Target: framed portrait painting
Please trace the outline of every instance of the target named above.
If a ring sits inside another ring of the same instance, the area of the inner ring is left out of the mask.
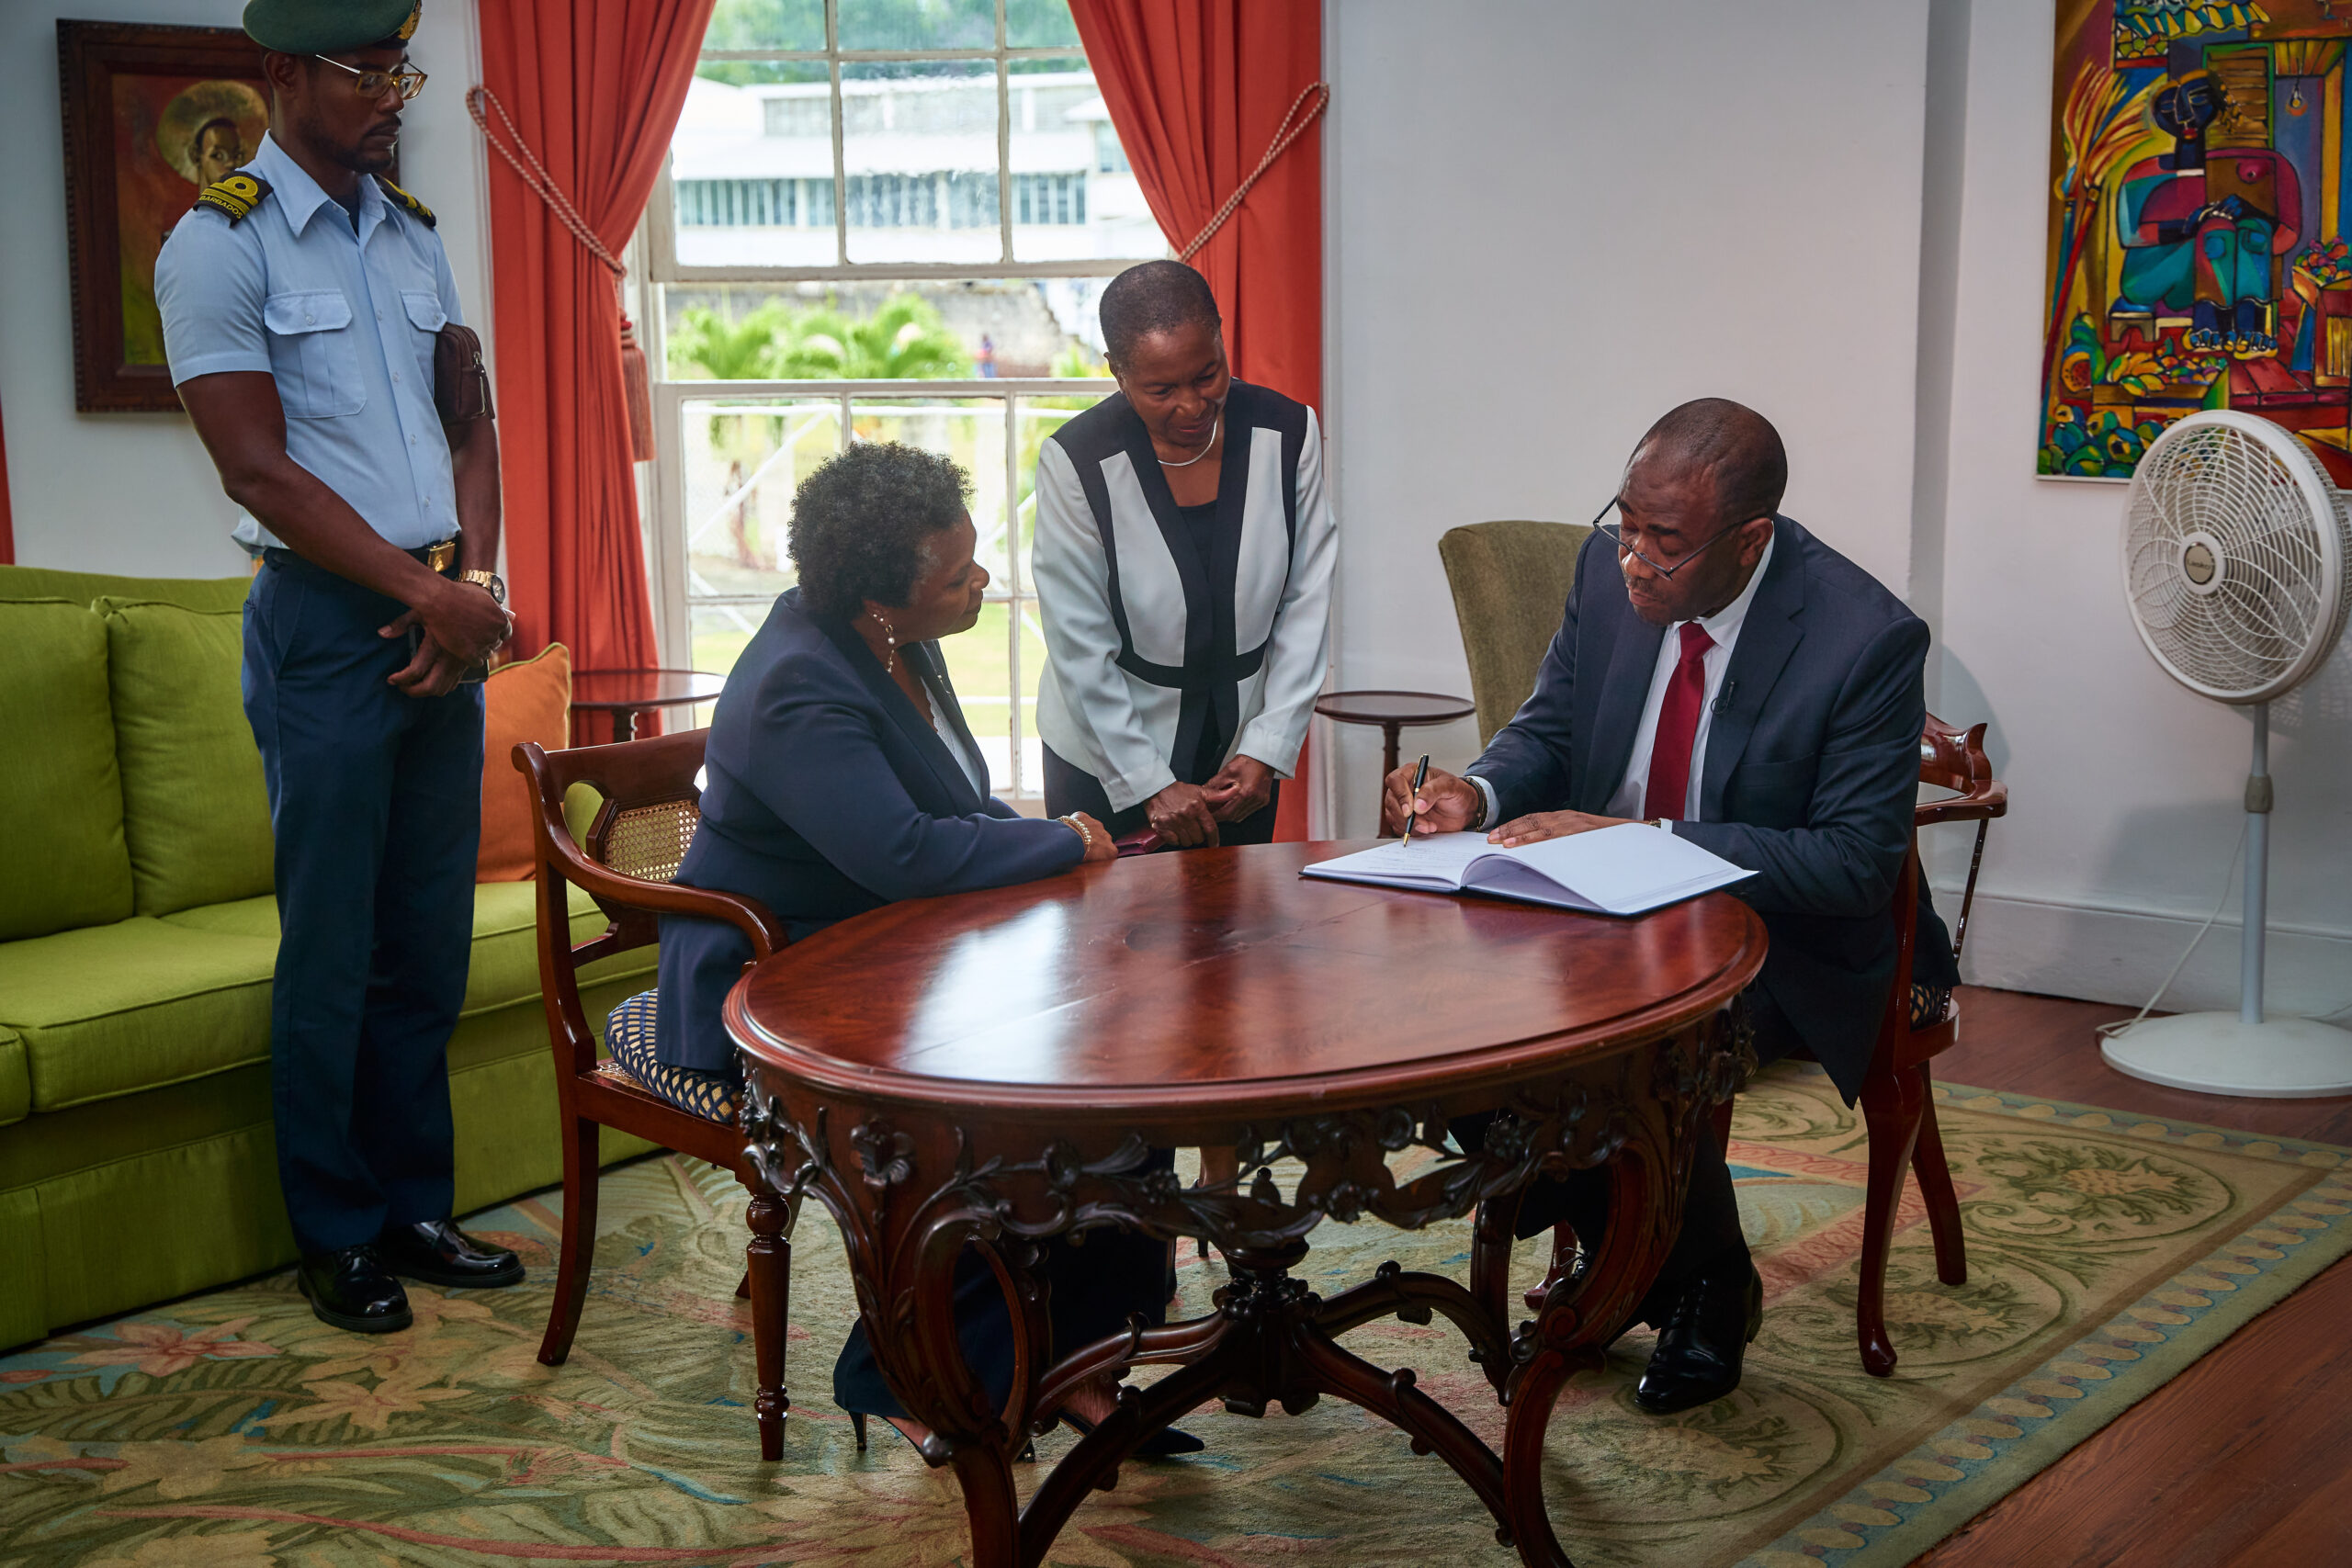
[[[259,47],[239,29],[62,20],[58,23],[77,410],[83,412],[178,410],[167,367],[153,282],[157,254],[171,227],[188,213],[200,191],[251,159],[267,128],[269,99]]]

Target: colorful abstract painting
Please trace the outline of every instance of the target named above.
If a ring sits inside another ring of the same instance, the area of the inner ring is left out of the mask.
[[[2352,387],[2352,255],[2344,227],[2352,165],[2346,159],[2346,39],[2352,37],[2352,4],[2345,0],[2058,0],[2039,472],[2052,477],[2128,479],[2146,447],[2172,421],[2200,408],[2232,408],[2261,414],[2299,434],[2339,486],[2352,484],[2352,430],[2347,430],[2347,389]]]

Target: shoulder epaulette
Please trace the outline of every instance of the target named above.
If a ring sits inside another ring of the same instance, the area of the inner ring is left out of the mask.
[[[384,194],[403,209],[429,228],[436,228],[437,221],[432,210],[414,197],[381,175],[377,175],[377,180]]]
[[[197,198],[197,205],[209,207],[224,214],[232,225],[243,220],[269,196],[272,188],[256,175],[239,170],[205,188]]]

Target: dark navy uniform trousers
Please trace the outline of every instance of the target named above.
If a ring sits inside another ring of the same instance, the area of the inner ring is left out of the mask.
[[[379,637],[403,605],[280,551],[256,575],[244,609],[243,704],[264,762],[275,840],[275,880],[281,931],[272,1003],[273,1098],[280,1180],[295,1238],[306,1253],[371,1242],[387,1225],[447,1218],[453,1200],[453,1136],[446,1049],[462,1005],[469,959],[483,751],[482,687],[465,683],[437,699],[407,696],[388,682],[411,655],[408,639]]]

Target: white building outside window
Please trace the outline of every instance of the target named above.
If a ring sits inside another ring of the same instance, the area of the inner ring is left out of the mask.
[[[797,481],[851,440],[898,440],[953,456],[973,478],[971,511],[992,583],[979,626],[942,645],[997,794],[1033,804],[1042,790],[1041,756],[1030,711],[1045,652],[1027,563],[1036,448],[1060,423],[1110,391],[1096,308],[1103,284],[1126,266],[1170,254],[1127,164],[1063,0],[719,0],[645,231],[653,298],[645,302],[661,456],[652,468],[650,558],[664,661],[724,673],[794,575],[784,547]]]

